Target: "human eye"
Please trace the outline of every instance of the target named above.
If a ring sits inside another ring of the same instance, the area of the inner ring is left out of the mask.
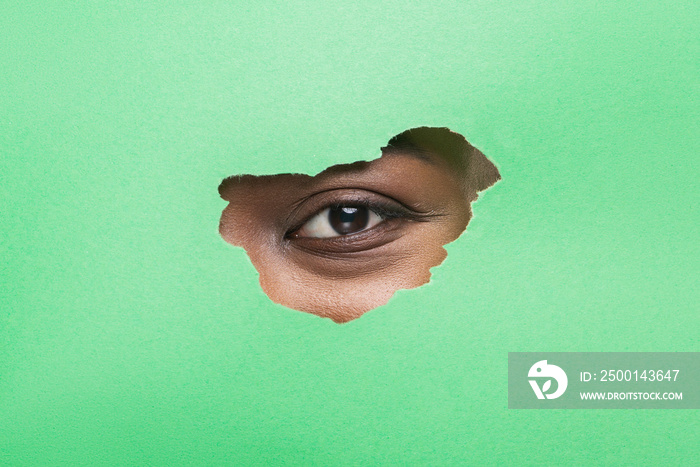
[[[285,233],[285,239],[294,245],[311,252],[322,253],[347,253],[368,250],[384,245],[400,237],[409,222],[421,220],[424,214],[414,211],[397,200],[382,194],[365,190],[346,189],[321,193],[306,200],[294,215],[300,222],[291,221],[292,227]]]
[[[360,205],[336,205],[326,208],[314,215],[297,230],[291,234],[292,238],[310,237],[315,238],[329,238],[338,236],[355,234],[374,227],[384,220],[382,216],[374,210],[366,206]]]

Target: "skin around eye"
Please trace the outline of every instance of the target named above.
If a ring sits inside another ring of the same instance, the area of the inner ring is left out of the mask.
[[[290,235],[291,238],[300,238],[304,237],[319,238],[330,238],[339,236],[350,235],[364,231],[372,228],[380,223],[384,220],[382,216],[373,210],[365,206],[333,206],[324,209],[310,219],[295,232]]]
[[[470,203],[476,199],[476,194],[500,179],[497,169],[461,136],[440,128],[416,128],[394,137],[378,159],[334,166],[314,176],[299,174],[229,176],[219,187],[220,195],[229,203],[222,213],[219,230],[226,242],[245,248],[258,273],[261,288],[275,303],[328,318],[338,323],[350,321],[383,304],[398,290],[418,287],[430,281],[430,269],[440,264],[448,254],[442,246],[460,237],[471,217]]]

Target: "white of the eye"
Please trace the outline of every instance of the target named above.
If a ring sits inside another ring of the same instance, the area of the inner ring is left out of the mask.
[[[306,237],[321,238],[337,237],[342,235],[335,231],[331,225],[329,219],[330,208],[326,208],[311,218],[303,225],[299,231],[300,236]],[[363,231],[373,227],[383,221],[383,218],[372,210],[368,208],[368,215],[369,215],[367,224],[361,231]]]

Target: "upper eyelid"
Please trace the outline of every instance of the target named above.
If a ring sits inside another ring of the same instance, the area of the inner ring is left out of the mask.
[[[386,198],[400,205],[407,210],[412,212],[421,213],[413,209],[402,202],[388,195],[371,189],[358,187],[343,187],[341,188],[335,187],[312,193],[302,198],[291,205],[293,211],[297,209],[310,199],[330,192],[339,191],[353,191],[369,193],[375,196],[379,196],[383,198]],[[352,202],[352,200],[348,200],[348,202]],[[346,201],[344,200],[340,202]]]

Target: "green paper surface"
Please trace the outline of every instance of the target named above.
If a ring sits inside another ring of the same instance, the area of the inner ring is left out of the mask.
[[[0,6],[0,380],[0,463],[11,465],[197,465],[300,464],[304,465],[609,464],[689,465],[698,461],[700,422],[697,411],[516,411],[507,409],[507,352],[700,352],[698,277],[698,63],[698,2],[390,2],[287,3],[75,1],[69,2],[17,2]],[[425,287],[397,293],[390,303],[344,326],[273,304],[260,290],[257,274],[243,250],[226,244],[216,232],[224,205],[216,190],[223,177],[239,173],[316,173],[333,164],[376,158],[389,138],[407,128],[442,125],[460,133],[497,164],[504,179],[479,197],[470,225]]]

